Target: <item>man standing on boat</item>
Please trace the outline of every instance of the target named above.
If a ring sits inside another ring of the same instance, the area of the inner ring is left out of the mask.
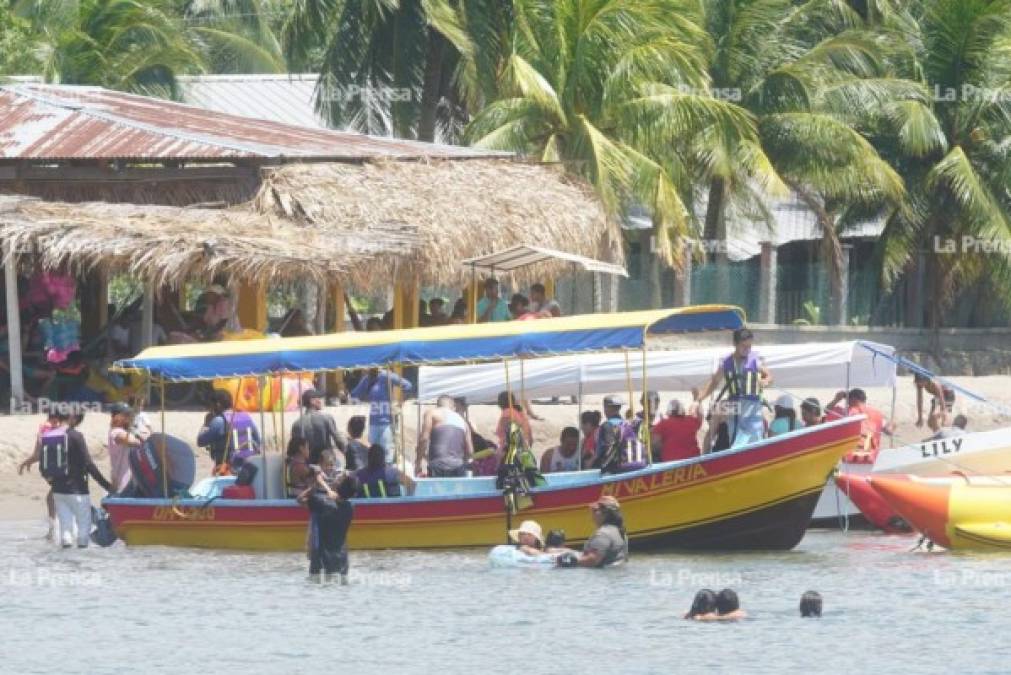
[[[452,397],[444,395],[439,397],[436,408],[426,411],[418,444],[415,466],[415,475],[421,475],[423,461],[427,461],[429,477],[461,477],[465,475],[467,465],[471,460],[474,453],[470,429],[465,419],[455,411],[455,402]]]
[[[386,449],[387,464],[394,464],[394,436],[392,427],[394,418],[391,397],[393,387],[399,387],[404,394],[412,393],[413,387],[409,381],[389,371],[371,368],[350,394],[352,399],[369,402],[370,406],[368,437],[369,445],[380,444]]]
[[[733,447],[738,447],[763,439],[765,430],[762,409],[762,390],[772,384],[772,378],[764,363],[764,359],[752,349],[754,334],[747,328],[739,328],[733,332],[734,351],[724,359],[705,387],[696,396],[696,401],[703,401],[723,382],[723,388],[717,398],[719,404],[726,394],[725,410]]]
[[[304,411],[292,425],[291,432],[291,438],[299,441],[304,440],[308,442],[310,464],[318,464],[321,453],[325,450],[331,450],[339,453],[343,461],[347,446],[347,440],[343,433],[337,429],[335,418],[324,411],[324,395],[316,389],[310,389],[302,393],[301,404]]]

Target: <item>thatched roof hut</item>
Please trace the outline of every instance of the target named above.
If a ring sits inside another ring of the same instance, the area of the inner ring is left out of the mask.
[[[0,241],[11,244],[14,251],[31,252],[35,262],[46,268],[68,267],[84,272],[96,269],[127,272],[153,283],[154,287],[175,286],[189,279],[210,280],[218,274],[253,283],[267,279],[329,281],[351,272],[376,257],[415,250],[417,243],[416,228],[403,223],[373,223],[359,230],[327,231],[282,218],[259,214],[246,207],[219,209],[123,204],[46,202],[32,197],[0,196]]]
[[[586,183],[567,175],[558,168],[500,159],[466,160],[375,161],[356,164],[325,163],[293,164],[265,170],[262,185],[251,206],[256,212],[286,218],[331,236],[370,231],[377,227],[414,226],[419,240],[414,248],[400,250],[351,267],[353,282],[372,287],[417,280],[424,285],[445,285],[463,282],[467,273],[459,261],[524,243],[559,249],[612,262],[623,262],[620,225],[608,217]],[[564,264],[549,264],[523,269],[524,279],[567,270]]]

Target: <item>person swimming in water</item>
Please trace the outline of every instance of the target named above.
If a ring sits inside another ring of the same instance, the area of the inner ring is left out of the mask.
[[[688,620],[703,621],[711,621],[720,619],[717,613],[717,596],[715,592],[709,589],[703,589],[698,591],[694,597],[692,604],[688,612],[684,615],[684,619]]]
[[[807,591],[802,595],[799,607],[801,618],[820,618],[822,615],[822,596],[816,591]]]
[[[522,522],[519,528],[509,531],[510,540],[516,544],[519,551],[527,555],[535,556],[543,553],[545,544],[541,526],[536,521],[530,520]]]
[[[717,619],[725,621],[732,621],[747,618],[747,614],[740,607],[739,599],[737,594],[733,589],[726,588],[717,593],[716,600]]]
[[[572,550],[565,546],[566,542],[566,535],[564,530],[560,529],[555,529],[549,531],[545,539],[545,552],[553,554],[560,554]]]

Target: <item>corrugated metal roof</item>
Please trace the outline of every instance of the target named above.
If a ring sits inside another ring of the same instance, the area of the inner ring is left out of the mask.
[[[767,205],[772,217],[772,228],[763,220],[739,213],[731,208],[726,215],[727,223],[727,255],[730,260],[739,261],[749,259],[761,253],[761,242],[771,242],[777,247],[795,241],[822,240],[822,234],[817,222],[816,214],[795,195],[783,199],[769,199]],[[862,222],[842,232],[842,238],[867,238],[880,236],[886,222],[881,218]],[[637,208],[629,213],[625,220],[625,229],[637,230],[653,228],[651,217],[645,209]],[[705,220],[706,202],[704,197],[697,205],[696,218],[701,222]]]
[[[449,145],[431,144],[304,127],[224,113],[164,100],[93,87],[35,84],[0,85],[0,159],[137,159],[156,160],[177,159],[204,160],[254,158],[277,159],[281,158],[355,160],[382,158],[464,158],[508,155]]]
[[[182,100],[186,103],[210,110],[305,127],[326,129],[328,124],[315,112],[314,95],[318,75],[314,74],[276,75],[206,75],[176,76]]]

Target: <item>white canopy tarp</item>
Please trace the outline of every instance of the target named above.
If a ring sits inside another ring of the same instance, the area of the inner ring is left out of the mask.
[[[763,345],[754,349],[764,358],[773,378],[773,389],[786,390],[812,388],[891,387],[895,384],[896,366],[893,361],[864,347],[889,355],[894,354],[894,347],[871,342],[851,341],[838,343],[816,343],[789,345]],[[628,391],[625,353],[609,353],[541,358],[509,362],[509,384],[514,392],[520,392],[522,376],[524,394],[530,399],[541,397],[619,393]],[[494,402],[501,391],[506,390],[506,368],[501,362],[454,366],[427,366],[419,368],[418,400],[431,401],[441,395],[463,396],[473,403]],[[687,350],[647,351],[647,389],[662,391],[685,391],[702,386],[717,368],[720,360],[730,353],[729,347]],[[641,352],[629,352],[627,361],[633,390],[640,392],[643,366]]]

